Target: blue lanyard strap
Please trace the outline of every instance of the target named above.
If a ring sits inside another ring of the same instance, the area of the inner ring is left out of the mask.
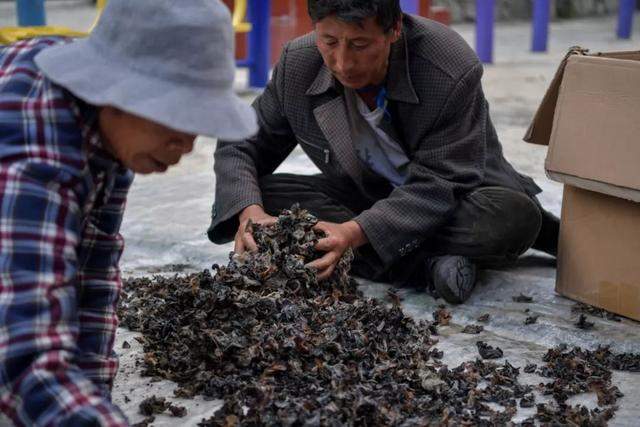
[[[391,120],[391,115],[387,107],[388,105],[388,101],[386,97],[387,92],[385,87],[381,87],[376,97],[376,105],[378,108],[382,108],[384,112],[384,118],[390,122]]]

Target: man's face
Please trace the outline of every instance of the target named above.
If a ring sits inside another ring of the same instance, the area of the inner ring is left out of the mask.
[[[126,167],[137,173],[146,174],[157,172],[165,172],[169,166],[177,164],[182,156],[192,151],[194,142],[196,136],[173,130],[154,122],[122,111],[112,107],[103,107],[99,114],[99,125],[107,149]]]
[[[400,21],[391,30],[385,33],[374,17],[367,18],[358,24],[341,21],[332,15],[316,22],[315,27],[317,38],[317,46],[323,58],[324,62],[329,68],[336,79],[346,87],[357,89],[370,85],[376,85],[382,83],[386,76],[391,44],[398,40],[400,36]]]

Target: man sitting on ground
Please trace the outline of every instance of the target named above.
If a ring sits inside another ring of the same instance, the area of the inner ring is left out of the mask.
[[[519,174],[504,158],[481,86],[482,67],[476,55],[456,32],[431,20],[402,14],[398,0],[308,0],[308,10],[316,30],[287,44],[264,93],[253,104],[259,118],[259,134],[241,143],[220,141],[215,152],[216,194],[208,236],[216,244],[234,239],[236,252],[255,248],[246,223],[269,223],[278,211],[299,202],[322,220],[317,227],[328,235],[316,247],[327,254],[310,265],[317,268],[320,280],[329,276],[346,248],[356,248],[355,273],[370,279],[417,283],[455,304],[467,300],[475,285],[476,261],[514,259],[532,246],[555,256],[558,234],[558,219],[543,209],[535,196],[540,190],[531,178]],[[272,174],[298,144],[321,171],[319,175]]]

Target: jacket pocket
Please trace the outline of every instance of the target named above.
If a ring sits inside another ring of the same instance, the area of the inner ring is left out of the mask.
[[[310,148],[313,153],[317,153],[317,156],[319,156],[325,164],[329,164],[331,159],[331,152],[328,147],[323,146],[317,143],[314,143],[299,137],[296,137],[300,143],[302,147],[306,147]]]

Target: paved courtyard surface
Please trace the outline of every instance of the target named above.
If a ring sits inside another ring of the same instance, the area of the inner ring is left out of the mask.
[[[465,305],[449,308],[453,315],[452,325],[441,328],[441,340],[438,346],[445,354],[444,362],[454,366],[477,357],[475,341],[479,339],[502,348],[506,358],[515,366],[541,362],[541,358],[548,348],[563,342],[595,349],[598,343],[611,345],[614,350],[640,352],[640,328],[638,323],[626,319],[618,322],[592,318],[597,323],[594,331],[577,330],[573,325],[577,317],[571,311],[574,302],[554,294],[555,270],[552,259],[530,250],[515,266],[482,271],[476,292]],[[122,261],[123,276],[198,271],[227,260],[231,245],[212,245],[206,237],[214,191],[212,156],[216,141],[201,138],[192,154],[185,158],[181,164],[162,176],[138,176],[132,188],[122,229],[127,245]],[[497,24],[495,64],[486,67],[483,83],[493,119],[503,144],[506,156],[521,172],[531,175],[544,190],[540,200],[548,209],[560,214],[562,186],[547,179],[543,167],[546,149],[521,142],[522,137],[560,60],[570,46],[581,45],[594,51],[640,50],[640,25],[631,41],[615,40],[615,18],[610,18],[552,23],[549,53],[529,53],[531,27],[527,23]],[[219,401],[185,401],[173,398],[174,383],[154,382],[139,376],[140,369],[136,364],[143,353],[133,333],[120,328],[115,349],[121,356],[121,368],[113,394],[114,401],[124,409],[133,423],[144,418],[136,412],[140,401],[154,394],[167,397],[188,407],[188,417],[179,421],[180,425],[195,425],[202,417],[211,415],[220,405]],[[619,402],[620,408],[610,425],[637,426],[640,418],[640,374],[614,373],[614,382],[625,395]],[[87,29],[93,18],[93,12],[84,2],[49,1],[49,22]],[[403,309],[416,318],[428,318],[440,302],[417,290],[402,289]],[[314,174],[317,170],[298,148],[278,171]],[[485,311],[491,313],[491,320],[480,336],[459,333],[463,327]],[[360,286],[369,297],[383,297],[388,285],[364,282]],[[0,3],[0,25],[14,25],[12,4]],[[470,25],[453,26],[472,44],[474,27]],[[536,302],[529,304],[512,303],[512,297],[521,293],[532,296]],[[537,324],[524,326],[525,308],[540,316]],[[175,425],[176,419],[158,415],[154,426]],[[592,406],[596,405],[595,395],[588,394],[572,399]],[[239,91],[246,86],[246,73],[240,70],[236,83]],[[543,380],[532,374],[523,374],[523,382],[537,384]],[[532,415],[534,409],[520,409],[515,422]],[[128,350],[121,347],[125,340],[132,345]],[[245,93],[249,101],[252,93]]]

